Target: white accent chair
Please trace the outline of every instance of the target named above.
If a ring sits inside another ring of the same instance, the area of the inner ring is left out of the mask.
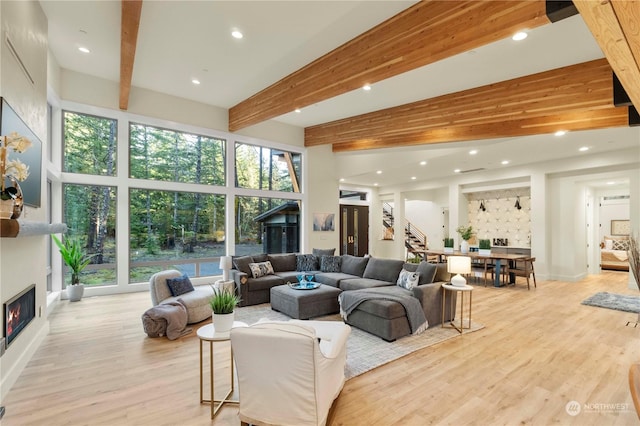
[[[312,321],[292,320],[288,321],[262,321],[245,328],[234,328],[231,332],[231,344],[237,369],[239,396],[239,417],[242,424],[294,426],[326,424],[331,406],[341,391],[345,381],[346,346],[351,327],[339,321]]]
[[[213,295],[213,288],[209,285],[194,286],[194,290],[178,296],[173,296],[167,284],[167,279],[181,277],[182,273],[176,270],[164,270],[153,275],[150,279],[150,293],[153,306],[156,306],[161,303],[169,303],[181,299],[187,310],[188,315],[187,324],[197,323],[211,317],[212,311],[208,301]]]

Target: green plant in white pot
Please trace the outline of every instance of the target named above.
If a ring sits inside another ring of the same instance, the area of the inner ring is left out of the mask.
[[[65,238],[63,242],[54,235],[51,236],[58,248],[65,263],[71,270],[71,283],[66,288],[68,297],[71,302],[80,301],[84,292],[84,285],[80,281],[80,274],[90,262],[95,255],[87,255],[82,247],[82,243],[76,238],[71,237]]]
[[[460,248],[461,253],[466,254],[469,250],[469,244],[468,240],[471,239],[474,234],[473,228],[470,224],[469,226],[459,226],[456,230],[459,234],[463,241],[462,242]]]
[[[479,242],[479,254],[483,256],[489,256],[491,253],[491,240],[489,239],[480,239]]]
[[[209,301],[212,311],[212,319],[216,333],[222,333],[230,331],[233,325],[235,307],[240,303],[240,298],[232,291],[230,291],[213,287],[214,294]]]
[[[454,251],[454,239],[449,237],[445,237],[447,238],[444,238],[444,252],[447,253],[453,253]]]

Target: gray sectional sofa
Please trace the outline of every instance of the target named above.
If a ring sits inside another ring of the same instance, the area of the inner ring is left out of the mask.
[[[298,276],[303,272],[314,275],[314,280],[319,283],[337,288],[343,291],[355,291],[381,287],[383,292],[394,292],[400,290],[396,284],[399,274],[403,269],[414,272],[420,272],[420,279],[417,286],[413,287],[411,291],[421,304],[430,327],[442,324],[442,282],[448,282],[450,277],[445,264],[435,264],[424,262],[417,264],[406,263],[401,260],[350,256],[352,255],[332,256],[319,252],[316,256],[296,254],[264,254],[253,256],[234,257],[232,275],[241,299],[240,307],[270,302],[270,289],[276,286],[298,282]],[[412,333],[406,315],[405,308],[398,302],[381,299],[364,301],[347,317],[347,323],[390,341]],[[263,276],[254,277],[249,265],[268,261],[272,264],[273,271],[269,271]],[[444,316],[446,321],[453,319],[455,313],[447,302]]]

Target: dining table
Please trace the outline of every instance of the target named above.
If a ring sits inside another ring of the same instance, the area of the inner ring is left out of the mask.
[[[436,256],[438,263],[444,263],[447,256],[469,256],[472,260],[477,259],[485,260],[488,259],[495,260],[494,287],[502,287],[500,278],[501,274],[500,272],[503,260],[504,261],[513,263],[518,260],[524,260],[531,256],[524,254],[504,253],[492,252],[488,254],[481,254],[476,251],[470,251],[466,253],[463,253],[459,251],[447,252],[443,250],[434,250],[429,249],[425,250],[418,250],[416,253],[425,255],[425,259],[429,256]],[[515,275],[510,273],[509,283],[515,283]]]

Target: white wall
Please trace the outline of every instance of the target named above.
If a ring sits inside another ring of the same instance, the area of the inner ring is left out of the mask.
[[[309,148],[305,157],[305,163],[307,170],[306,180],[303,185],[305,196],[303,206],[303,244],[300,252],[310,253],[313,248],[336,248],[336,253],[340,253],[339,244],[339,188],[338,183],[339,177],[335,175],[335,169],[326,166],[332,162],[332,153],[330,145],[326,145]],[[335,231],[312,231],[313,213],[333,213],[335,217]]]
[[[602,195],[599,197],[600,205],[600,212],[599,216],[600,228],[599,238],[602,242],[605,235],[612,235],[611,230],[611,220],[629,220],[630,216],[629,203],[629,199],[604,199],[607,195]],[[627,190],[625,195],[629,195]]]
[[[46,128],[47,52],[47,22],[39,2],[13,1],[2,1],[0,5],[0,31],[2,38],[0,45],[0,93],[33,131],[43,143],[43,154],[47,152]],[[4,398],[24,367],[48,332],[48,323],[45,317],[39,315],[41,308],[46,306],[46,236],[34,236],[21,238],[0,238],[0,300],[2,304],[32,284],[36,284],[36,317],[12,343],[0,360],[0,400]],[[5,43],[5,36],[8,36],[33,79],[33,84],[29,81]],[[44,208],[26,207],[25,213],[27,220],[44,221],[46,216]],[[43,185],[41,205],[46,206],[46,192]],[[5,325],[3,316],[0,323],[3,330]]]

